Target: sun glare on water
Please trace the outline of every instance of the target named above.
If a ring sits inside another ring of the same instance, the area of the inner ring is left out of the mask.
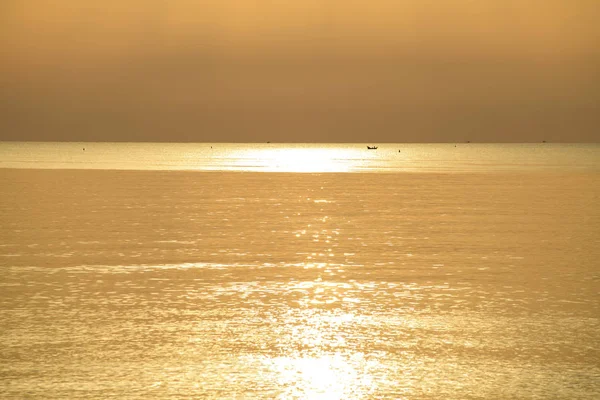
[[[241,167],[248,170],[259,170],[267,172],[298,172],[302,173],[329,172],[348,172],[360,169],[364,160],[357,154],[355,149],[349,149],[337,148],[333,149],[323,148],[316,148],[291,147],[272,149],[268,148],[246,149],[237,151],[229,156],[236,159],[237,167]]]
[[[334,400],[350,398],[357,394],[355,390],[365,384],[360,381],[361,376],[354,366],[340,354],[312,357],[289,358],[283,357],[272,360],[272,366],[278,371],[280,387],[285,388],[282,398],[304,398],[328,400]]]

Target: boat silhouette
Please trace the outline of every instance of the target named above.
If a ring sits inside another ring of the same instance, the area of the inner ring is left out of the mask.
[[[367,149],[371,150],[379,148],[376,146],[367,146]]]

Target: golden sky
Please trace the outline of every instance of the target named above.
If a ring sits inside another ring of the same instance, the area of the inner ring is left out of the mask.
[[[100,2],[81,0],[4,0],[0,5],[0,140],[285,141],[363,142],[494,141],[600,141],[600,9],[597,0],[369,0],[202,0],[107,0]]]

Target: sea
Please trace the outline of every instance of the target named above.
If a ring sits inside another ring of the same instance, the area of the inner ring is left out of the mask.
[[[0,142],[0,399],[103,399],[600,399],[600,144],[480,144],[476,143],[402,144],[52,143]]]

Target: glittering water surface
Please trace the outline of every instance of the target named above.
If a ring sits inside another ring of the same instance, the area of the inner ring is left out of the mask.
[[[389,173],[377,166],[375,173],[289,173],[90,170],[66,170],[53,159],[53,169],[0,169],[0,398],[164,398],[399,399],[534,398],[595,399],[600,397],[600,221],[597,147],[590,148],[585,162],[557,169],[550,159],[536,158],[535,165],[511,164],[510,168],[450,168],[453,173],[440,173],[438,168]],[[327,169],[329,153],[318,153],[319,170]],[[568,153],[557,161],[577,158]]]
[[[390,143],[378,145],[376,150],[368,150],[365,144],[245,144],[203,143],[110,143],[0,142],[0,168],[91,169],[130,170],[185,170],[208,171],[286,172],[305,173],[328,172],[466,172],[530,170],[562,171],[567,170],[599,170],[600,144],[479,144],[464,143],[454,144],[396,144]]]

